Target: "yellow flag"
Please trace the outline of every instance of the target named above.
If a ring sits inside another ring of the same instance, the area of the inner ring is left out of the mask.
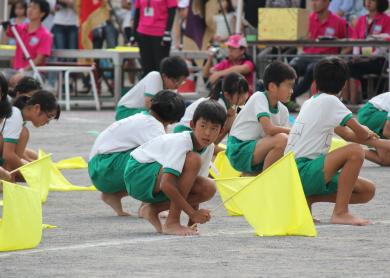
[[[218,191],[226,209],[229,216],[242,216],[243,214],[239,206],[235,202],[234,198],[228,201],[227,200],[240,190],[250,182],[254,180],[255,177],[235,177],[237,178],[223,179],[217,179],[215,180]]]
[[[48,195],[50,181],[51,179],[51,175],[49,170],[52,163],[51,158],[51,154],[49,154],[27,164],[26,164],[19,168],[20,173],[22,174],[25,180],[29,187],[34,188],[41,192],[41,200],[43,204],[46,200]]]
[[[62,170],[63,169],[83,169],[88,168],[88,165],[86,161],[80,156],[75,156],[77,157],[72,157],[65,159],[59,161],[55,163],[55,165],[58,169]],[[46,153],[44,150],[40,149],[39,148],[38,154],[38,158],[42,157],[46,155]]]
[[[262,236],[303,235],[301,236],[316,236],[317,234],[310,211],[309,210],[303,190],[293,154],[289,153],[272,165],[251,181],[232,199],[240,208],[249,224],[255,229],[257,235]]]
[[[329,151],[330,152],[339,148],[347,145],[348,143],[348,142],[340,138],[334,137],[332,139],[331,145]]]
[[[3,218],[0,222],[0,251],[7,251],[34,248],[40,243],[42,235],[42,210],[40,192],[32,188],[3,181],[4,187],[4,191],[3,195],[4,199]]]
[[[228,178],[238,177],[242,174],[241,173],[235,170],[231,165],[225,153],[225,151],[220,151],[217,155],[214,161],[214,165],[216,169],[213,169],[213,167],[211,167],[209,172],[212,177],[215,178],[221,179]]]

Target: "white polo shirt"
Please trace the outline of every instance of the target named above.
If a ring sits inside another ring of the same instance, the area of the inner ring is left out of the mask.
[[[368,101],[375,107],[380,110],[388,112],[387,120],[389,120],[390,122],[390,92],[386,92],[376,96]]]
[[[6,142],[17,144],[19,141],[20,135],[22,131],[24,124],[24,123],[21,111],[17,107],[13,106],[12,109],[12,114],[10,118],[4,120],[3,124],[4,126],[2,134],[3,136],[3,141]]]
[[[96,154],[105,154],[117,152],[121,152],[133,149],[143,144],[148,141],[165,133],[163,124],[154,117],[146,113],[140,113],[113,123],[98,136],[93,146],[88,159],[92,159]]]
[[[249,99],[234,121],[229,135],[234,137],[241,141],[258,140],[266,136],[266,135],[259,121],[261,117],[269,117],[273,125],[287,127],[289,126],[289,113],[287,108],[279,101],[276,108],[272,108],[269,103],[266,92],[255,92]]]
[[[145,96],[152,97],[158,93],[159,91],[163,90],[163,81],[160,73],[156,71],[153,71],[148,74],[133,87],[122,97],[118,103],[118,106],[124,106],[128,108],[145,108],[145,103],[144,98]]]
[[[323,93],[312,97],[304,103],[296,120],[289,134],[287,146],[285,150],[285,154],[291,151],[295,154],[295,158],[305,158],[314,159],[321,155],[327,154],[331,144],[332,138],[334,135],[334,128],[338,126],[345,126],[346,122],[352,118],[352,113],[336,96]]]
[[[131,156],[140,163],[148,163],[157,162],[162,165],[164,173],[171,173],[176,176],[180,176],[184,165],[187,153],[192,151],[196,152],[193,145],[192,132],[186,131],[181,133],[167,134],[162,135],[147,142],[131,152]],[[214,145],[213,143],[200,152],[198,152],[202,160],[202,165],[198,175],[207,177],[209,171],[210,163],[212,159],[214,151]]]

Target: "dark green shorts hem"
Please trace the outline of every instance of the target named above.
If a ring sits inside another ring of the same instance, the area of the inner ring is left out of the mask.
[[[388,112],[377,109],[375,106],[368,102],[358,111],[358,115],[357,116],[359,123],[366,126],[373,131],[382,138],[384,138],[383,134],[383,130],[387,120],[388,114]]]

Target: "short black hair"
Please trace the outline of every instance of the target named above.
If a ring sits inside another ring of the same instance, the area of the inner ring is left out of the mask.
[[[185,77],[189,76],[189,70],[186,62],[182,57],[178,56],[172,56],[164,58],[161,62],[160,67],[160,73],[165,75],[169,78],[177,79],[184,76]]]
[[[376,4],[376,8],[379,13],[383,13],[384,12],[388,9],[389,5],[388,0],[375,0]],[[365,5],[365,0],[364,2],[364,7]]]
[[[5,118],[9,118],[12,114],[12,106],[8,100],[7,96],[8,92],[8,83],[4,75],[0,72],[0,120]]]
[[[47,16],[49,15],[50,11],[50,7],[49,3],[45,0],[31,0],[30,3],[34,3],[38,5],[40,8],[41,12],[45,13],[41,20],[42,21],[44,21]]]
[[[19,81],[14,88],[13,92],[11,96],[11,97],[15,97],[17,92],[18,93],[21,95],[26,94],[27,94],[33,91],[41,90],[43,88],[42,87],[40,83],[37,79],[34,78],[29,76],[26,76],[19,80]]]
[[[221,94],[225,92],[232,96],[236,94],[244,94],[248,92],[249,88],[248,84],[246,80],[242,75],[238,73],[233,72],[231,73],[230,73],[224,77],[219,78],[215,85],[214,86],[211,90],[209,96],[211,99],[218,100]]]
[[[218,124],[222,127],[224,126],[227,116],[227,114],[224,108],[215,100],[210,99],[202,102],[199,104],[194,113],[192,121],[194,125],[195,125],[197,121],[201,118],[207,121],[209,121],[213,123]]]
[[[325,58],[319,61],[316,65],[314,69],[314,79],[316,82],[316,86],[318,91],[330,94],[338,94],[342,89],[345,85],[346,82],[349,78],[349,70],[347,65],[344,60],[337,57],[328,57],[330,58]]]
[[[19,96],[14,102],[14,106],[20,109],[21,110],[26,106],[32,106],[38,104],[40,105],[40,110],[43,112],[47,113],[55,111],[56,113],[55,117],[54,118],[58,120],[60,116],[61,112],[61,109],[54,94],[48,91],[44,90],[39,90],[39,91],[32,95],[31,97],[26,95]]]
[[[263,80],[265,90],[268,90],[268,87],[271,82],[277,85],[278,86],[283,82],[287,80],[295,80],[297,77],[295,70],[289,65],[285,63],[278,61],[274,61],[265,68]]]
[[[151,110],[155,112],[159,117],[162,121],[166,122],[173,123],[179,122],[184,115],[185,111],[185,103],[184,98],[180,95],[169,90],[160,90],[152,99]]]

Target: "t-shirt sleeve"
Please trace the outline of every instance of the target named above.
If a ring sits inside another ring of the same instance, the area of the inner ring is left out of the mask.
[[[253,69],[254,71],[254,63],[250,60],[245,60],[243,64],[244,65],[248,66],[248,67],[252,73]]]
[[[331,102],[328,103],[329,107],[328,111],[332,111],[332,115],[334,115],[334,126],[345,126],[346,124],[353,116],[352,112],[338,99],[334,97]]]
[[[154,73],[150,73],[148,77],[145,81],[145,87],[144,96],[148,97],[152,97],[158,93],[162,88],[162,82],[160,74],[157,72],[152,72]]]
[[[17,144],[19,140],[21,132],[23,128],[23,120],[20,114],[13,111],[13,115],[8,119],[6,120],[3,132],[3,141],[6,142]]]
[[[213,69],[219,71],[223,70],[227,68],[227,60],[224,60],[222,61],[214,66],[213,65]]]
[[[53,39],[51,34],[47,34],[41,38],[41,41],[37,50],[37,53],[46,56],[50,56],[51,54],[52,45]]]
[[[211,144],[207,149],[201,156],[202,158],[202,162],[201,167],[199,172],[199,176],[206,177],[208,177],[209,173],[209,170],[213,155],[214,151],[214,144]]]
[[[164,148],[163,153],[164,154],[162,163],[163,173],[170,173],[178,177],[181,175],[184,164],[185,163],[186,155],[190,150],[186,143],[183,139],[183,137],[177,137],[175,138],[170,138],[170,141],[166,143]]]
[[[267,99],[265,95],[262,95],[264,96],[259,97],[257,101],[255,101],[252,103],[253,107],[253,112],[258,120],[262,117],[266,117],[270,118],[271,117],[270,113]]]
[[[281,103],[280,111],[281,115],[280,116],[280,125],[284,127],[291,127],[291,125],[289,121],[289,113],[287,108],[282,104]]]
[[[167,0],[167,6],[168,8],[172,8],[177,7],[177,0]]]

